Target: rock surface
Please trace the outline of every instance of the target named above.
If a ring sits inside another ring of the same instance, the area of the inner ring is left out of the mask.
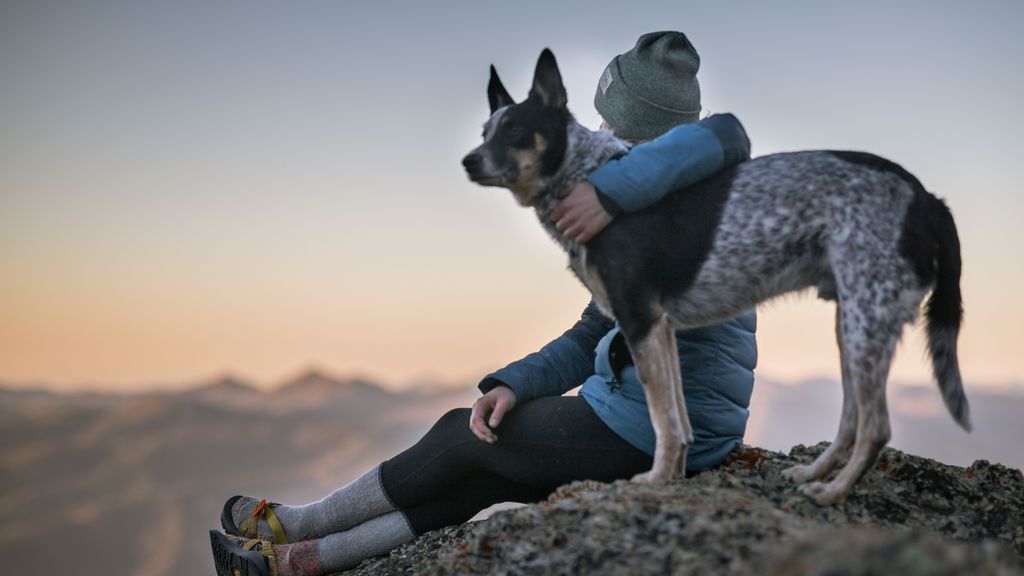
[[[346,574],[621,574],[730,575],[751,574],[788,575],[949,574],[1024,575],[1024,478],[1021,471],[981,460],[966,468],[946,465],[888,448],[846,501],[832,508],[820,508],[801,495],[779,473],[788,466],[811,461],[827,444],[812,447],[796,446],[788,455],[745,446],[738,448],[721,468],[658,487],[621,481],[615,483],[579,482],[563,486],[545,502],[496,514],[485,520],[431,532],[383,557],[368,560]]]

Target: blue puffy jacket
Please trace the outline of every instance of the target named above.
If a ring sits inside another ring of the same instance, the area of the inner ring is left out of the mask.
[[[581,394],[600,418],[623,439],[652,456],[656,443],[643,389],[631,364],[621,367],[610,358],[615,352],[619,327],[591,302],[573,327],[540,350],[485,377],[478,387],[485,393],[499,384],[511,387],[520,403],[534,398],[562,394],[582,384]],[[742,438],[745,430],[756,362],[755,314],[751,312],[720,324],[676,333],[687,408],[696,439],[687,454],[687,471],[703,470],[718,465]],[[749,142],[739,121],[730,114],[712,116],[695,124],[681,125],[653,140],[636,146],[625,157],[609,162],[588,176],[599,192],[601,203],[612,213],[633,212],[649,206],[673,190],[692,184],[749,157]]]

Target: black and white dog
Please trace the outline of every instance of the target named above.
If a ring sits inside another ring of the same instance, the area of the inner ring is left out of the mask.
[[[563,192],[609,159],[625,153],[628,145],[607,131],[591,132],[577,123],[567,108],[567,97],[553,54],[547,49],[540,55],[529,97],[516,105],[491,67],[488,95],[492,115],[484,127],[484,142],[466,156],[462,162],[472,182],[511,189],[519,204],[534,208],[543,226],[568,254],[571,269],[588,288],[604,312],[619,321],[644,386],[657,439],[653,468],[633,480],[661,483],[683,471],[687,445],[694,442],[680,383],[675,331],[724,321],[766,300],[790,292],[816,287],[820,297],[837,301],[836,332],[840,353],[844,396],[841,421],[835,442],[811,464],[791,467],[783,473],[814,501],[825,506],[842,500],[874,462],[891,435],[884,391],[891,360],[904,325],[915,320],[923,296],[932,291],[926,307],[928,346],[935,375],[948,410],[963,428],[970,430],[968,404],[963,391],[956,350],[961,315],[959,240],[953,218],[944,203],[926,191],[917,179],[895,163],[863,152],[813,151],[767,155],[737,165],[638,212],[620,216],[584,246],[561,235],[551,216]],[[832,482],[820,482],[849,454],[849,460]]]

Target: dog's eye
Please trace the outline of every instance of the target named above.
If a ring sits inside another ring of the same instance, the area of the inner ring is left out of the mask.
[[[526,133],[523,127],[519,125],[510,125],[507,129],[507,134],[509,138],[513,140],[517,140],[522,137]]]

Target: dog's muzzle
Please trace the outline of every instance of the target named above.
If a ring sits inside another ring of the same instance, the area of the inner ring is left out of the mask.
[[[474,152],[467,155],[463,158],[462,163],[469,177],[474,180],[481,175],[481,172],[484,164],[482,155]]]
[[[470,180],[478,184],[486,186],[498,186],[502,185],[502,178],[496,174],[492,173],[492,169],[488,168],[486,159],[482,153],[473,151],[462,159],[462,163]]]

